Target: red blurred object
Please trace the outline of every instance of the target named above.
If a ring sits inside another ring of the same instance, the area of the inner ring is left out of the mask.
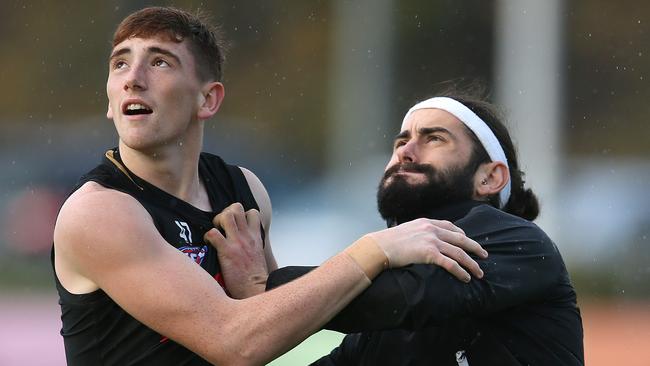
[[[39,187],[32,187],[16,193],[5,208],[3,215],[2,230],[5,241],[10,248],[22,254],[37,255],[48,252],[51,247],[55,222],[58,211],[65,197],[52,188],[43,186]]]

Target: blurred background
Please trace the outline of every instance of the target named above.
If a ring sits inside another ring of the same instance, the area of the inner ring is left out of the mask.
[[[236,1],[68,1],[4,0],[0,1],[0,197],[0,361],[0,365],[65,365],[60,329],[59,313],[49,258],[52,231],[58,208],[79,176],[97,163],[106,149],[116,145],[116,134],[106,116],[105,82],[112,30],[124,16],[147,5],[173,5],[189,10],[203,9],[220,25],[229,43],[225,73],[226,99],[217,117],[206,125],[205,149],[254,171],[266,185],[274,205],[273,246],[280,265],[320,263],[363,234],[383,227],[375,206],[376,187],[405,111],[417,101],[432,95],[451,81],[481,80],[490,90],[493,100],[503,107],[529,183],[541,200],[543,213],[538,222],[554,239],[563,254],[577,289],[584,322],[586,363],[593,365],[650,365],[650,194],[650,122],[650,3],[633,1],[484,0]],[[313,337],[273,365],[303,365],[330,351],[342,336],[328,331]]]

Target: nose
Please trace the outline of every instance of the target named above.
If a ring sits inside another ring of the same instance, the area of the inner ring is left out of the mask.
[[[135,64],[131,66],[131,67],[125,81],[124,88],[125,91],[132,90],[147,90],[146,75],[146,71],[144,67],[140,64]]]
[[[411,139],[397,149],[397,155],[399,162],[407,162],[411,163],[413,162],[417,162],[417,143],[415,139]]]

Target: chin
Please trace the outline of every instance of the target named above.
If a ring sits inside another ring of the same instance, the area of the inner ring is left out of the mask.
[[[157,149],[161,147],[162,143],[151,138],[151,136],[133,136],[129,136],[119,137],[122,144],[132,150],[143,152],[152,151]]]
[[[417,186],[421,186],[425,185],[429,183],[426,176],[422,175],[418,176],[408,176],[405,178],[405,182],[409,185],[414,187]]]

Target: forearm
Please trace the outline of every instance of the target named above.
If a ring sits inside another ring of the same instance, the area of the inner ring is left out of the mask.
[[[228,360],[208,358],[211,362],[221,362],[225,364],[264,364],[290,349],[316,331],[370,284],[370,280],[353,259],[346,254],[342,253],[330,259],[316,270],[288,285],[260,295],[243,300],[235,301],[230,318],[222,331],[224,342],[221,346],[225,354],[232,358]]]
[[[184,346],[215,365],[263,365],[293,347],[317,330],[370,284],[370,280],[355,260],[345,253],[340,253],[324,263],[320,268],[307,276],[279,289],[241,300],[232,299],[225,295],[220,286],[204,271],[172,248],[162,247],[165,252],[169,251],[170,257],[162,261],[149,271],[138,271],[138,277],[119,275],[110,284],[100,283],[101,287],[121,306],[135,318],[154,330]],[[132,290],[125,291],[125,278],[130,278],[137,283]],[[119,272],[132,272],[137,268],[136,262],[131,264]],[[184,277],[184,281],[175,281],[180,276]]]

